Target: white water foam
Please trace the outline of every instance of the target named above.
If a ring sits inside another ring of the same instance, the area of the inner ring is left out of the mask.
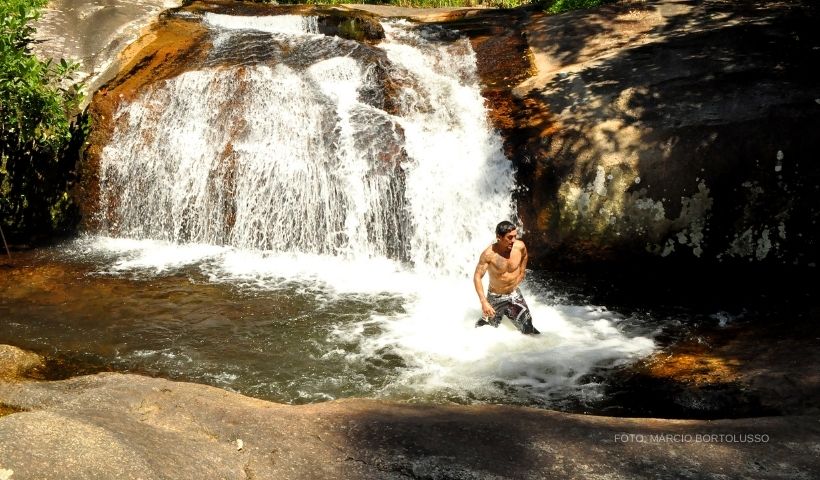
[[[338,327],[334,332],[340,342],[360,342],[361,350],[355,353],[338,352],[339,356],[350,362],[377,357],[388,352],[402,357],[407,365],[398,375],[397,381],[385,388],[381,394],[391,396],[395,394],[412,395],[417,391],[431,396],[441,392],[463,398],[468,395],[474,398],[515,398],[519,401],[545,403],[553,395],[583,395],[589,400],[597,399],[601,392],[581,377],[596,368],[606,368],[630,362],[652,352],[654,348],[653,340],[643,337],[628,338],[616,326],[621,317],[600,307],[564,305],[546,305],[525,286],[522,290],[530,305],[534,324],[542,334],[535,336],[523,336],[506,319],[498,328],[473,326],[481,313],[475,293],[466,283],[448,279],[429,282],[406,307],[407,316],[373,318],[369,323],[378,325],[383,331],[382,335],[362,338],[362,333],[368,322]],[[517,390],[514,394],[504,391],[510,386]]]
[[[212,245],[194,244],[170,244],[166,241],[150,240],[138,240],[126,238],[98,237],[77,241],[73,248],[76,253],[84,254],[99,253],[107,254],[111,259],[111,263],[107,270],[109,272],[147,271],[154,275],[158,275],[192,265],[197,265],[210,258],[217,257],[223,252],[224,248]]]
[[[379,46],[386,51],[389,59],[419,80],[416,88],[406,88],[401,91],[402,116],[399,121],[405,132],[407,153],[416,162],[408,169],[407,192],[416,233],[412,239],[411,251],[414,265],[418,271],[431,276],[469,276],[475,268],[476,254],[494,240],[492,233],[495,225],[502,219],[516,220],[511,194],[515,186],[514,171],[508,159],[503,156],[501,138],[489,125],[478,81],[475,54],[466,38],[446,46],[426,38],[410,27],[408,22],[385,24],[386,40]]]
[[[140,240],[99,236],[86,236],[74,242],[68,249],[70,255],[92,259],[103,258],[106,266],[100,269],[101,273],[137,273],[150,276],[167,274],[188,268],[197,269],[215,283],[229,283],[262,290],[278,290],[284,285],[296,282],[338,295],[352,293],[374,294],[385,293],[401,294],[414,291],[418,276],[398,262],[382,257],[351,259],[333,256],[287,252],[268,252],[205,244],[182,244],[161,240]],[[350,272],[369,272],[365,275]]]
[[[312,16],[289,15],[267,16],[238,16],[206,12],[204,16],[204,23],[210,27],[229,30],[251,30],[272,33],[277,33],[294,35],[303,34],[318,34],[318,17]]]
[[[526,283],[522,290],[530,305],[535,325],[542,333],[537,336],[522,336],[506,319],[498,328],[473,326],[481,313],[471,282],[458,278],[430,278],[387,259],[348,259],[326,256],[253,251],[207,245],[179,245],[168,242],[90,237],[74,245],[87,252],[110,255],[114,260],[111,270],[115,272],[146,272],[156,275],[182,268],[197,268],[213,282],[272,292],[295,284],[315,292],[318,303],[328,296],[392,294],[404,298],[404,314],[389,316],[374,315],[369,320],[333,325],[328,338],[326,358],[349,363],[354,369],[386,354],[398,355],[406,365],[396,372],[394,382],[372,395],[388,397],[434,396],[444,394],[461,398],[504,398],[526,403],[549,404],[551,398],[573,396],[595,401],[601,394],[598,385],[584,380],[583,376],[597,368],[606,368],[631,362],[654,351],[654,343],[650,338],[626,336],[618,327],[621,316],[602,307],[587,305],[546,304]],[[358,345],[353,352],[338,345]],[[379,334],[364,334],[375,326]]]

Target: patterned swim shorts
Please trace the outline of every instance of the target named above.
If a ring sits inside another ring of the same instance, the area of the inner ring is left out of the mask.
[[[495,311],[495,315],[490,318],[482,318],[476,322],[476,328],[487,324],[497,328],[501,321],[503,316],[507,316],[521,333],[528,334],[539,334],[540,332],[533,326],[529,308],[524,299],[519,289],[517,287],[514,291],[508,294],[499,294],[492,292],[487,292],[487,300],[491,305]]]

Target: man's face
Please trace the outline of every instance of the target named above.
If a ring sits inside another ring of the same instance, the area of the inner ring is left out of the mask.
[[[501,252],[510,252],[517,237],[517,230],[513,229],[506,234],[502,236],[498,236],[498,242]]]

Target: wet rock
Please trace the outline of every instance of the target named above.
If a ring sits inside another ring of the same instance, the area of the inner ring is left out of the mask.
[[[0,345],[0,380],[10,380],[17,379],[28,376],[37,370],[44,368],[45,364],[44,359],[35,353],[26,351],[9,345]]]
[[[383,29],[377,18],[363,14],[352,13],[340,11],[325,15],[318,15],[319,31],[327,35],[333,35],[347,39],[372,43],[376,43],[386,37]]]
[[[190,2],[184,7],[175,12],[193,12],[197,13],[208,12],[240,16],[295,15],[316,16],[320,33],[352,40],[373,44],[384,38],[384,31],[377,17],[369,12],[324,5],[276,5],[254,2],[239,2],[219,0],[209,0],[198,2]]]
[[[741,418],[780,415],[782,411],[763,404],[759,395],[740,382],[717,382],[705,384],[694,384],[687,382],[687,378],[665,377],[654,377],[645,373],[628,370],[614,374],[607,380],[605,392],[606,402],[613,404],[602,410],[609,415],[626,415],[634,411],[640,411],[643,416],[663,418],[710,419],[729,418]],[[627,411],[624,406],[629,406]]]
[[[64,58],[81,62],[80,74],[75,77],[76,81],[85,83],[87,92],[92,93],[115,74],[120,66],[118,56],[128,45],[139,37],[141,30],[153,22],[161,11],[181,4],[183,0],[143,0],[136,2],[129,0],[50,0],[36,24],[33,47],[34,51],[39,57],[57,59]]]
[[[461,19],[479,14],[486,11],[498,11],[489,7],[478,5],[470,7],[434,7],[430,8],[416,7],[402,7],[394,5],[384,4],[343,4],[342,8],[359,12],[365,12],[383,18],[401,18],[424,23],[432,23],[449,21]]]
[[[655,478],[660,474],[671,477],[712,478],[721,475],[756,478],[809,478],[820,466],[815,450],[820,431],[818,417],[778,417],[741,420],[692,421],[595,417],[508,406],[433,406],[369,400],[345,400],[312,405],[290,406],[261,401],[210,387],[138,376],[107,373],[55,382],[0,383],[0,402],[25,412],[0,417],[0,469],[11,469],[18,478],[274,478],[297,479],[347,478],[377,479],[406,478],[536,479],[541,478]]]
[[[808,2],[792,1],[758,4],[714,0],[695,4],[666,0],[658,2],[621,2],[603,8],[554,16],[533,13],[521,22],[537,73],[514,87],[510,96],[504,88],[487,89],[496,124],[506,137],[506,150],[518,168],[518,203],[534,266],[576,265],[599,261],[642,261],[658,263],[798,265],[811,268],[818,259],[813,230],[819,214],[815,201],[818,166],[812,160],[817,147],[814,133],[820,128],[820,87],[807,72],[820,58],[816,22],[819,10]],[[496,77],[482,77],[487,85],[499,84]]]
[[[782,319],[769,319],[765,322],[741,322],[737,325],[717,327],[714,331],[703,327],[696,339],[683,341],[664,347],[655,354],[615,373],[606,379],[606,402],[618,406],[606,411],[609,415],[639,412],[643,416],[679,418],[730,418],[772,415],[813,415],[820,412],[820,375],[807,366],[820,362],[820,333],[811,315],[796,314]],[[623,406],[628,406],[630,412],[624,412]]]

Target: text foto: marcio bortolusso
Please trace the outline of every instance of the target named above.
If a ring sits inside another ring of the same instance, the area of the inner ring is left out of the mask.
[[[633,442],[638,443],[768,443],[770,439],[769,434],[720,434],[716,433],[698,434],[643,434],[619,433],[614,436],[615,442],[622,443],[629,443]]]

